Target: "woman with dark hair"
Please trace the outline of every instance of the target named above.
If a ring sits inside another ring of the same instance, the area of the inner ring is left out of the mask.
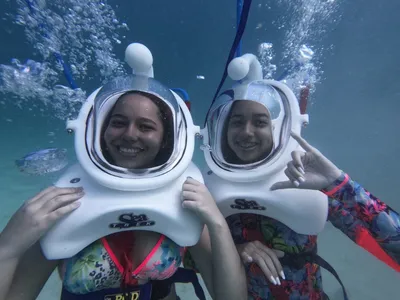
[[[95,241],[72,257],[61,260],[47,260],[44,256],[38,241],[56,222],[78,208],[85,192],[80,188],[68,188],[50,187],[29,200],[16,212],[0,235],[0,299],[35,299],[53,271],[57,267],[63,283],[62,300],[89,299],[122,299],[121,292],[129,291],[130,296],[123,299],[157,300],[177,300],[173,282],[196,281],[198,277],[190,278],[175,278],[185,253],[189,251],[199,267],[200,272],[213,299],[233,299],[242,300],[247,298],[245,273],[232,239],[226,222],[204,184],[188,176],[182,187],[181,198],[182,207],[195,213],[205,226],[197,244],[191,247],[181,247],[163,234],[146,230],[124,231],[112,234]],[[104,118],[100,135],[101,153],[96,153],[95,160],[103,155],[106,160],[101,162],[104,169],[107,163],[126,172],[155,168],[167,163],[173,153],[175,141],[171,109],[165,100],[153,94],[137,90],[131,90],[120,95]],[[107,97],[99,106],[100,110],[109,101]],[[184,273],[183,277],[191,273]],[[201,295],[196,289],[196,294]]]
[[[323,230],[327,220],[356,243],[396,270],[400,272],[400,219],[399,214],[359,185],[300,137],[301,128],[308,120],[308,116],[299,110],[299,101],[286,84],[272,80],[264,80],[260,63],[254,55],[246,54],[231,61],[228,67],[229,76],[237,81],[231,89],[224,92],[213,102],[208,115],[203,142],[205,159],[208,167],[204,173],[205,184],[210,191],[227,221],[237,249],[246,268],[248,287],[248,299],[256,300],[289,299],[328,299],[323,290],[320,266],[333,274],[342,286],[345,299],[347,294],[337,272],[317,254],[317,234]],[[185,262],[186,266],[196,268],[188,255]]]
[[[135,91],[126,93],[120,96],[118,100],[122,100],[137,96],[136,98],[146,98],[152,101],[158,108],[158,115],[164,129],[163,139],[162,140],[161,145],[157,154],[154,158],[153,166],[158,166],[164,164],[170,157],[172,153],[174,145],[173,128],[173,123],[170,109],[168,108],[167,104],[162,101],[153,95],[148,93]],[[115,164],[112,157],[108,151],[108,147],[105,139],[106,137],[106,130],[110,128],[111,123],[110,122],[113,116],[114,115],[110,114],[105,121],[102,130],[102,135],[103,137],[101,141],[103,150],[103,154],[110,163]],[[117,101],[113,109],[114,109],[118,102]],[[132,165],[134,160],[129,163]],[[146,167],[145,165],[140,167]]]
[[[262,105],[256,102],[242,101],[235,101],[232,105],[223,129],[221,146],[223,155],[226,161],[233,164],[242,164],[255,162],[263,160],[271,153],[273,145],[272,129],[271,116],[268,110]],[[243,132],[246,134],[249,130],[253,130],[254,137],[250,138],[248,136],[242,137]],[[253,111],[259,112],[256,115],[248,117]],[[252,124],[244,124],[246,121]]]

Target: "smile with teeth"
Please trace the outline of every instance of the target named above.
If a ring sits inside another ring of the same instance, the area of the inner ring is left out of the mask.
[[[138,147],[124,147],[120,146],[116,148],[118,149],[118,151],[122,154],[135,155],[143,151],[145,149]]]
[[[253,142],[238,142],[237,145],[241,148],[245,150],[250,150],[256,147],[257,145],[257,143]]]

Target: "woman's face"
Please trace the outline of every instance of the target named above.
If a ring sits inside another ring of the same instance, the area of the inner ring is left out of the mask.
[[[104,140],[108,151],[115,164],[121,167],[132,169],[139,168],[145,168],[152,165],[162,146],[164,134],[164,128],[159,108],[152,100],[144,95],[140,94],[129,93],[124,95],[119,98],[115,106],[111,112],[110,120],[104,133]]]
[[[261,160],[271,153],[273,146],[273,129],[270,114],[266,107],[259,103],[245,100],[247,101],[235,101],[227,124],[227,139],[228,145],[238,158],[245,163],[253,163]]]

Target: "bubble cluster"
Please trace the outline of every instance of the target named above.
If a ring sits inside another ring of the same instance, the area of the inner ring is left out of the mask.
[[[50,148],[44,149],[38,151],[32,152],[26,155],[22,158],[15,161],[16,164],[20,171],[32,175],[43,175],[59,171],[66,167],[68,165],[67,150],[58,148]]]
[[[14,58],[11,65],[0,65],[0,75],[1,81],[0,88],[0,92],[7,95],[7,99],[22,109],[30,109],[40,107],[45,107],[51,111],[54,116],[60,119],[64,119],[67,117],[73,117],[77,115],[81,104],[86,100],[86,93],[79,88],[74,90],[68,87],[57,84],[60,75],[50,67],[48,63],[40,63],[32,60],[28,60],[23,64]]]
[[[338,5],[337,1],[331,0],[277,0],[276,4],[282,12],[279,18],[272,22],[278,29],[284,31],[284,35],[282,61],[272,63],[275,57],[273,54],[273,45],[270,43],[264,43],[260,44],[258,54],[261,62],[263,66],[263,70],[266,78],[271,78],[277,68],[276,63],[281,67],[280,74],[295,92],[306,86],[310,86],[313,93],[316,84],[320,79],[322,72],[320,60],[324,53],[323,47],[316,47],[332,24],[337,21],[336,14],[338,10]]]
[[[123,74],[123,63],[113,54],[113,45],[121,43],[119,32],[129,29],[125,23],[120,23],[110,5],[106,1],[94,0],[83,1],[75,0],[56,0],[48,1],[40,0],[32,1],[35,6],[28,6],[24,0],[17,0],[19,7],[16,22],[24,26],[26,35],[28,40],[40,54],[44,61],[52,61],[53,53],[59,53],[70,66],[75,79],[85,79],[89,65],[95,65],[103,78]],[[62,66],[58,64],[57,69],[62,71]]]
[[[38,61],[30,60],[22,63],[16,59],[12,60],[10,65],[0,65],[0,93],[4,94],[8,102],[30,110],[37,107],[38,102],[58,118],[62,119],[76,115],[81,105],[86,98],[85,92],[80,89],[73,89],[59,84],[65,81],[64,74],[64,66],[59,57],[66,63],[75,82],[81,87],[87,78],[92,78],[104,82],[113,77],[125,74],[123,62],[114,56],[114,46],[121,43],[120,33],[129,30],[128,26],[117,19],[114,11],[106,1],[94,0],[81,1],[77,0],[54,0],[50,1],[40,0],[17,0],[18,8],[17,14],[14,18],[14,22],[24,27],[26,38],[35,49],[32,55]]]
[[[275,56],[273,49],[273,44],[271,43],[261,43],[258,48],[258,54],[259,60],[262,66],[264,77],[264,79],[272,79],[274,74],[277,69],[277,67],[275,64],[271,63]]]
[[[335,21],[332,17],[337,11],[338,6],[337,1],[305,0],[294,0],[290,1],[286,0],[278,0],[279,5],[286,10],[287,22],[284,45],[285,50],[284,55],[289,63],[294,64],[293,58],[297,56],[299,49],[304,45],[309,45],[318,43],[324,36],[329,28]],[[321,51],[319,51],[319,55],[322,55]]]

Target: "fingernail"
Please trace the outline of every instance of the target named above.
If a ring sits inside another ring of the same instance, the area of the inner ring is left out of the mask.
[[[299,172],[303,174],[304,176],[305,174],[305,172],[303,168],[302,167],[298,167]]]
[[[83,191],[83,187],[79,187],[75,189],[78,191],[79,192]]]
[[[277,280],[278,285],[282,285],[281,284],[279,277],[276,277],[276,282]]]
[[[271,278],[271,282],[275,285],[277,285],[277,283],[274,277],[271,275],[270,280]]]
[[[305,178],[303,177],[299,177],[298,180],[303,183],[304,181],[305,183]]]
[[[283,280],[286,280],[285,275],[282,269],[280,272],[280,274]]]
[[[292,182],[294,183],[293,184],[297,187],[301,184],[296,180]]]
[[[188,176],[187,178],[194,179],[192,177]]]
[[[75,202],[71,205],[75,208],[76,208],[80,206],[81,204],[81,202]]]

